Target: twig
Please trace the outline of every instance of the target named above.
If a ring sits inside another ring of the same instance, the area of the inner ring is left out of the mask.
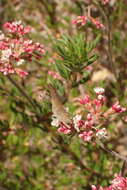
[[[27,99],[29,103],[33,108],[35,111],[36,107],[36,106],[32,100],[30,96],[29,98],[29,96],[19,84],[9,75],[7,75],[7,77],[12,84],[20,91],[23,96]]]
[[[103,143],[96,141],[97,144],[104,150],[114,156],[118,158],[119,159],[123,160],[123,161],[127,162],[127,158],[124,156],[123,156],[116,152],[112,150],[107,148]]]
[[[80,10],[81,15],[83,15],[83,10],[81,2],[80,2],[77,0],[74,1],[77,6]]]
[[[46,1],[44,0],[40,0],[41,3],[44,7],[48,14],[50,18],[51,24],[54,25],[56,24],[56,2],[55,1],[47,2],[47,0]],[[49,8],[49,3],[52,7],[52,9]]]
[[[124,161],[120,172],[120,176],[123,176],[124,178],[125,172],[126,168],[127,170],[127,161]]]
[[[96,5],[103,16],[105,20],[106,24],[106,29],[108,40],[108,51],[107,52],[110,64],[110,67],[116,78],[117,80],[117,75],[113,65],[112,49],[111,38],[111,34],[110,30],[111,32],[111,27],[109,19],[105,12],[98,2],[95,0],[93,0],[93,3]]]

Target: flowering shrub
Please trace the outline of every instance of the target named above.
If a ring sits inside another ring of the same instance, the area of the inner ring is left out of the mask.
[[[97,98],[96,98],[92,100],[91,99],[89,95],[87,95],[83,98],[78,100],[84,107],[84,111],[86,112],[85,119],[81,117],[85,116],[83,115],[75,115],[67,126],[66,121],[64,122],[58,119],[60,118],[56,116],[59,114],[61,114],[56,112],[52,117],[52,122],[50,123],[54,126],[58,127],[58,132],[64,133],[65,134],[69,134],[77,132],[79,137],[85,141],[89,142],[90,141],[93,139],[95,140],[96,138],[101,139],[106,138],[107,136],[107,132],[106,128],[101,128],[101,127],[111,114],[125,112],[126,110],[126,108],[120,106],[119,102],[116,102],[112,107],[105,111],[103,111],[103,107],[106,101],[106,97],[104,95],[104,89],[100,87],[96,87],[98,88],[94,88]],[[56,107],[58,106],[56,105],[55,105]]]
[[[73,24],[77,24],[82,26],[86,25],[87,22],[89,22],[93,24],[93,26],[94,24],[96,28],[99,29],[105,29],[105,27],[99,20],[95,19],[92,17],[82,16],[78,16],[77,19],[73,20],[72,22]]]
[[[0,73],[1,71],[4,75],[11,74],[15,73],[22,77],[27,75],[28,74],[27,71],[25,71],[19,68],[20,65],[25,64],[26,61],[30,61],[33,59],[31,58],[39,59],[41,58],[45,51],[43,46],[39,43],[35,43],[31,40],[30,39],[25,37],[25,35],[29,33],[31,31],[30,27],[24,27],[21,23],[21,21],[17,21],[13,22],[9,22],[5,23],[3,27],[4,27],[7,33],[5,36],[4,33],[1,32],[0,37],[0,48],[1,52],[0,67]]]

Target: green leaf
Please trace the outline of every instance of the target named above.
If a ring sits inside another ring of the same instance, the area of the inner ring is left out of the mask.
[[[69,69],[66,65],[62,65],[61,61],[57,61],[57,63],[55,65],[56,69],[63,78],[68,79],[69,79],[70,74],[70,70]]]
[[[101,36],[102,35],[99,35],[95,38],[96,39],[91,42],[88,42],[86,48],[87,53],[90,53],[97,45],[100,40]]]
[[[96,54],[93,55],[88,59],[87,66],[91,64],[97,60],[99,56]]]

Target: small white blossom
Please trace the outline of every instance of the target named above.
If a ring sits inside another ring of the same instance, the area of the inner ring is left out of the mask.
[[[34,42],[31,40],[27,40],[26,43],[28,44],[32,44]]]
[[[80,121],[82,116],[78,114],[77,115],[73,117],[73,121],[74,127],[77,131],[78,133],[80,131],[78,125],[79,127],[79,121]]]
[[[8,60],[12,53],[11,49],[6,49],[8,50],[2,50],[1,53],[2,53],[1,57],[1,61],[8,61]]]
[[[96,135],[98,138],[99,139],[107,138],[107,132],[105,128],[103,128],[99,130],[98,131],[96,134]]]
[[[78,114],[73,117],[73,122],[77,122],[77,121],[81,120],[81,118],[82,116]]]
[[[99,94],[97,98],[99,99],[97,100],[104,101],[105,100],[105,96],[100,94]]]
[[[16,63],[18,66],[23,64],[25,62],[24,59],[21,59]]]
[[[99,95],[103,94],[105,92],[104,88],[99,87],[95,87],[97,88],[94,88],[95,93]]]
[[[23,22],[20,20],[18,21],[14,21],[13,24],[15,25],[19,25]]]

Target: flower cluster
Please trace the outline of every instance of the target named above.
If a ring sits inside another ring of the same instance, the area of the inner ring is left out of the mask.
[[[105,27],[99,20],[92,18],[94,17],[83,16],[79,16],[71,22],[74,24],[77,24],[81,26],[87,25],[85,24],[89,22],[91,23],[98,29],[105,29]]]
[[[118,100],[112,107],[112,109],[116,112],[121,113],[127,110],[125,109],[127,108],[122,107],[119,103]]]
[[[88,20],[89,19],[85,16],[78,16],[77,19],[73,20],[72,23],[75,24],[80,24],[82,26],[86,24]]]
[[[45,51],[43,46],[39,43],[34,43],[33,41],[26,37],[26,33],[27,35],[30,31],[31,30],[30,27],[24,27],[21,23],[21,21],[15,22],[9,22],[5,23],[3,27],[4,27],[6,31],[6,35],[3,34],[5,33],[0,32],[0,72],[1,72],[5,75],[15,73],[21,76],[22,77],[28,75],[26,74],[29,74],[18,67],[27,61],[31,61],[34,57],[34,59],[40,59],[44,53]]]
[[[78,127],[85,129],[84,130],[80,132],[79,137],[83,139],[85,141],[89,141],[93,138],[100,138],[98,139],[106,138],[107,134],[107,132],[105,128],[99,128],[99,124],[100,124],[103,122],[101,121],[102,117],[102,110],[101,112],[102,107],[105,102],[106,99],[104,95],[104,89],[99,87],[98,87],[94,89],[94,90],[97,96],[97,98],[93,100],[90,99],[89,95],[86,95],[83,99],[79,99],[80,104],[84,105],[84,109],[87,113],[86,118],[83,125]]]
[[[117,175],[113,180],[111,185],[108,187],[104,187],[106,188],[101,187],[101,186],[97,188],[96,186],[92,185],[92,190],[127,190],[127,178],[122,177],[119,175]]]
[[[78,99],[79,103],[83,105],[84,107],[84,114],[83,116],[79,115],[80,114],[74,116],[69,124],[69,125],[58,120],[59,119],[55,116],[52,117],[52,121],[51,125],[54,126],[58,127],[58,131],[63,133],[65,134],[69,134],[75,132],[76,132],[81,139],[87,142],[91,141],[93,139],[97,139],[95,138],[102,139],[107,137],[107,132],[106,128],[101,128],[103,125],[104,120],[107,119],[108,116],[114,113],[120,113],[126,111],[126,109],[120,106],[121,105],[117,102],[109,109],[107,111],[103,111],[103,105],[104,105],[106,101],[106,97],[104,95],[104,89],[100,87],[96,87],[98,88],[94,88],[95,94],[96,94],[96,98],[95,99],[91,99],[89,95],[87,95],[83,98],[82,99],[80,98]]]
[[[14,34],[21,35],[21,36],[26,34],[30,32],[31,30],[31,28],[29,27],[24,27],[21,22],[22,21],[17,21],[13,22],[7,22],[4,24],[4,28],[10,33]]]

